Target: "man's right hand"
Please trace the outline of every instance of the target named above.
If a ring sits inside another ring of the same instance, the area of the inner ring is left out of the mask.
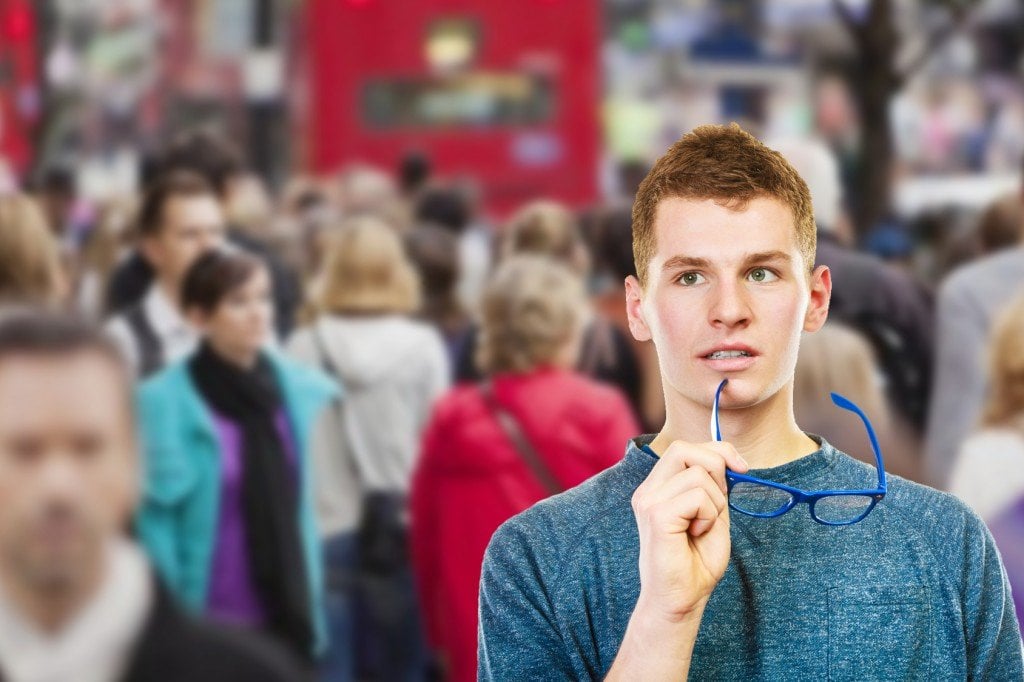
[[[635,491],[632,502],[639,533],[639,569],[641,585],[640,595],[618,655],[609,674],[609,679],[666,678],[686,674],[703,611],[713,590],[725,572],[730,554],[729,519],[725,468],[742,473],[749,468],[732,445],[721,441],[695,444],[676,440],[668,447],[644,482]]]

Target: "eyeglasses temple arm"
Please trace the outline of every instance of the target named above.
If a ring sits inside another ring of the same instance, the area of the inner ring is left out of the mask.
[[[884,464],[879,443],[876,434],[870,421],[864,412],[853,402],[841,395],[834,392],[830,394],[833,403],[839,407],[852,412],[859,416],[863,423],[867,431],[869,437],[876,461],[876,465],[879,473],[879,489],[886,490],[886,480]]]
[[[721,394],[725,386],[728,382],[728,378],[722,380],[718,387],[714,399],[710,427],[711,437],[713,441],[722,441],[722,436],[719,421],[719,403]]]

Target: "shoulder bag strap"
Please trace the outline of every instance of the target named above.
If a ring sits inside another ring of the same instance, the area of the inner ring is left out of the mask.
[[[486,403],[496,418],[502,429],[511,441],[525,463],[538,481],[551,496],[564,491],[564,487],[559,482],[529,441],[515,417],[506,409],[499,404],[495,396],[492,383],[488,380],[479,384],[480,391]]]
[[[319,355],[322,368],[344,388],[342,374],[330,354],[318,323],[313,323],[310,328],[317,354]],[[359,486],[365,488],[365,478],[362,473],[354,450],[350,444],[349,466],[353,473]],[[338,419],[338,434],[341,439],[347,439],[345,432],[345,422],[343,414],[344,402],[343,398],[335,398],[333,402]]]

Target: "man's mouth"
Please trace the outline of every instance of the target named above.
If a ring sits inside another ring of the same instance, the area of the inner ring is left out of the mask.
[[[724,359],[742,357],[751,357],[751,353],[741,350],[723,350],[711,352],[703,357],[708,359]]]

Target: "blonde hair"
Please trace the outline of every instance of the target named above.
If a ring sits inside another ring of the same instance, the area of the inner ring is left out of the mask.
[[[581,237],[576,216],[566,207],[554,201],[541,200],[529,203],[514,215],[506,227],[505,236],[502,246],[502,257],[506,258],[516,254],[534,254],[547,256],[563,263],[579,274],[583,274],[589,266],[585,246]]]
[[[483,373],[513,372],[523,373],[552,362],[581,329],[586,301],[581,279],[563,265],[547,257],[531,255],[511,257],[501,265],[485,289],[481,304],[481,321],[480,340],[475,360]]]
[[[1024,426],[1024,354],[1021,350],[1024,346],[1024,296],[1019,296],[1002,310],[993,328],[988,347],[990,389],[982,413],[981,422],[983,426]]]
[[[115,268],[133,233],[133,221],[137,208],[131,200],[120,197],[109,202],[102,208],[99,219],[83,245],[81,253],[81,267],[86,270],[93,270],[102,282],[101,290],[105,290],[107,281]]]
[[[874,352],[868,339],[857,330],[830,321],[815,333],[803,334],[794,381],[794,414],[801,429],[822,435],[836,448],[870,464],[874,464],[865,430],[857,418],[832,404],[828,394],[833,390],[851,400],[863,410],[872,424],[885,459],[886,471],[916,480],[921,476],[917,442],[912,431],[898,415],[891,414]]]
[[[412,313],[420,308],[421,290],[418,275],[407,255],[400,239],[390,227],[377,217],[362,216],[345,221],[327,240],[328,250],[319,293],[315,295],[315,311],[319,313]]]
[[[0,302],[37,303],[56,303],[63,293],[65,283],[58,245],[39,206],[28,195],[16,194],[0,195]]]

